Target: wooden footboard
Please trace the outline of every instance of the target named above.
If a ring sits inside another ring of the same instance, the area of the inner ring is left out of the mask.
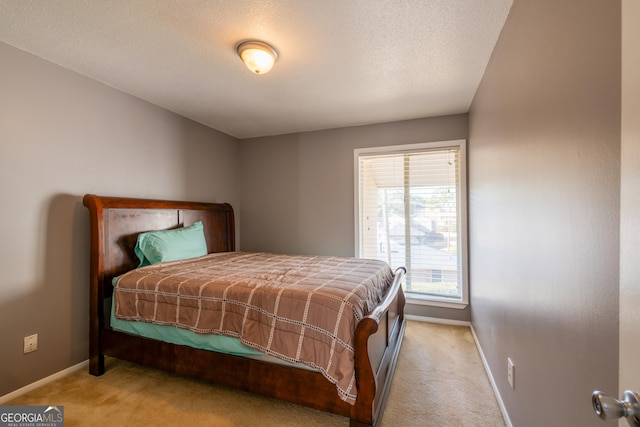
[[[234,219],[232,207],[227,204],[181,202],[105,197],[86,195],[83,201],[90,213],[91,224],[90,313],[90,374],[99,375],[105,372],[104,357],[109,356],[238,389],[275,398],[348,417],[352,427],[375,426],[380,422],[394,371],[406,323],[403,312],[405,301],[401,286],[405,272],[402,268],[397,270],[395,281],[380,304],[367,316],[358,323],[355,333],[355,359],[357,394],[355,405],[350,405],[339,398],[336,388],[321,373],[294,367],[182,346],[136,336],[112,330],[109,326],[111,283],[112,278],[136,267],[133,251],[137,234],[144,231],[173,228],[202,220],[205,226],[209,252],[235,251]]]
[[[366,317],[358,323],[355,334],[356,373],[358,392],[356,403],[351,410],[351,427],[362,426],[375,426],[381,421],[383,412],[391,383],[406,326],[404,315],[405,300],[401,284],[407,271],[403,268],[398,268],[396,272],[396,280],[383,301]]]

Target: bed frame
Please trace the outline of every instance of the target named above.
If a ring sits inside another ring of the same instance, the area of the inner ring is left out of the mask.
[[[400,285],[404,277],[404,268],[396,272],[396,280],[379,306],[357,324],[355,335],[355,361],[357,388],[357,399],[354,406],[340,400],[335,387],[319,372],[156,341],[112,330],[109,325],[112,278],[136,267],[138,263],[133,251],[138,233],[145,231],[172,228],[189,225],[198,220],[203,221],[209,253],[235,250],[235,230],[233,209],[229,204],[185,202],[96,196],[89,194],[84,196],[83,203],[89,210],[91,231],[90,280],[90,373],[99,376],[105,372],[105,355],[183,375],[349,417],[351,427],[375,426],[380,423],[406,325],[404,314],[405,299]]]

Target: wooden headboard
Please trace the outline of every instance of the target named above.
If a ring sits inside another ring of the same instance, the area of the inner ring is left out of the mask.
[[[169,229],[190,225],[197,221],[203,221],[208,253],[235,251],[235,230],[233,208],[227,203],[206,203],[96,196],[88,193],[83,199],[83,204],[89,209],[91,233],[91,285],[108,290],[112,278],[138,266],[139,262],[133,251],[139,233],[147,231]]]

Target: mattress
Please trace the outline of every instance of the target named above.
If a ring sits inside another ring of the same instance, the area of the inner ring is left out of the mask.
[[[354,354],[355,326],[380,300],[395,278],[389,266],[383,261],[345,257],[298,256],[264,253],[225,252],[211,254],[196,258],[151,265],[125,273],[117,279],[114,291],[114,309],[116,320],[126,320],[184,329],[196,334],[222,335],[239,339],[245,346],[291,363],[301,363],[318,370],[335,385],[341,398],[352,405],[356,397]]]
[[[198,334],[186,329],[176,328],[172,326],[162,325],[157,325],[152,323],[122,320],[115,317],[112,309],[110,321],[113,330],[147,338],[179,345],[243,357],[270,363],[278,364],[308,370],[317,371],[310,366],[300,363],[291,363],[243,345],[238,338],[221,335],[207,334]]]

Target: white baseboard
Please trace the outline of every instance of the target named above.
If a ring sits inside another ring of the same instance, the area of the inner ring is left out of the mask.
[[[485,357],[481,346],[474,329],[472,324],[470,327],[472,335],[479,353],[484,366],[486,372],[489,379],[502,414],[507,427],[513,427],[509,417],[505,406],[500,394],[496,383],[492,374],[491,370]]]
[[[90,360],[86,360],[82,362],[58,372],[51,375],[21,388],[3,396],[0,396],[0,406],[7,402],[37,388],[41,387],[56,380],[88,366]]]
[[[405,314],[405,318],[408,320],[431,323],[435,323],[451,325],[456,326],[471,326],[471,323],[467,321],[454,320],[448,319],[430,317],[413,315]]]

